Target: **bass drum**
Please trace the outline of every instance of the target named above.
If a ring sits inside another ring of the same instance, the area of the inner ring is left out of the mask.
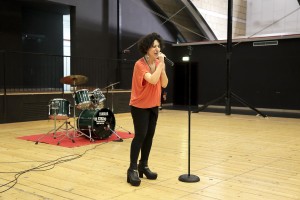
[[[112,133],[113,130],[114,132],[115,125],[116,123],[114,115],[111,110],[110,110],[106,108],[101,108],[103,109],[89,110],[83,110],[80,114],[77,120],[77,126],[79,130],[87,135],[89,135],[91,130],[91,137],[94,139],[105,139],[109,137]]]

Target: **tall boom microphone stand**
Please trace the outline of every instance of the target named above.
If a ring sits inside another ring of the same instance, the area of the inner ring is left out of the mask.
[[[188,182],[190,183],[195,182],[199,182],[200,180],[200,178],[199,177],[195,175],[191,175],[190,172],[190,142],[191,120],[191,63],[192,47],[190,46],[188,46],[189,54],[189,60],[188,71],[189,75],[188,80],[188,88],[189,86],[188,93],[188,105],[189,103],[188,110],[188,174],[184,174],[180,176],[179,176],[178,180],[184,182]]]
[[[208,106],[225,98],[225,114],[227,115],[231,115],[231,97],[232,97],[244,105],[255,111],[255,112],[264,117],[268,117],[267,116],[248,103],[237,95],[232,92],[231,89],[231,67],[232,47],[232,4],[233,6],[232,0],[228,0],[228,18],[227,39],[227,44],[226,63],[227,67],[226,72],[226,79],[227,77],[226,84],[226,91],[224,94],[217,98],[213,100],[198,108],[198,110],[192,112],[197,113],[203,110],[208,107]]]

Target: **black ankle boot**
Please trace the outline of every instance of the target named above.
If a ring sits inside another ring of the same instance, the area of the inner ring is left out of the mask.
[[[138,171],[133,169],[129,168],[127,172],[127,182],[131,184],[133,186],[139,186],[141,182],[141,181],[138,176]]]
[[[146,174],[144,175],[148,178],[146,179],[150,179],[154,180],[157,179],[157,175],[158,177],[157,173],[151,171],[148,166],[147,162],[141,161],[140,160],[138,167],[139,177],[142,178],[143,178],[143,174]]]

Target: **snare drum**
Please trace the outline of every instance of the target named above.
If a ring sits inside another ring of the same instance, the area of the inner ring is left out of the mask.
[[[82,89],[75,92],[75,99],[76,107],[79,109],[86,109],[90,107],[91,103],[88,93],[88,90],[86,89]]]
[[[49,107],[49,118],[51,119],[55,119],[55,116],[57,120],[64,120],[69,118],[70,114],[70,104],[68,100],[59,98],[51,99],[48,105]]]
[[[104,102],[106,99],[105,97],[99,88],[98,88],[94,90],[92,90],[94,91],[90,93],[90,98],[92,105],[93,108],[102,109],[104,106]]]
[[[116,121],[115,120],[114,114],[109,109],[105,108],[102,109],[90,110],[83,110],[80,114],[77,120],[77,126],[79,130],[88,135],[89,135],[91,131],[91,137],[94,139],[103,139],[107,138],[111,135],[113,130],[114,130]]]

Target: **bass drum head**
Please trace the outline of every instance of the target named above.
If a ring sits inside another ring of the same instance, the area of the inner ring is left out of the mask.
[[[89,132],[91,129],[91,137],[94,139],[105,139],[109,137],[112,133],[113,130],[114,132],[116,122],[115,119],[114,115],[111,110],[110,110],[106,108],[101,108],[103,109],[89,110],[83,110],[80,114],[78,118],[78,124],[77,122],[78,128],[79,130],[88,135],[90,134]]]

